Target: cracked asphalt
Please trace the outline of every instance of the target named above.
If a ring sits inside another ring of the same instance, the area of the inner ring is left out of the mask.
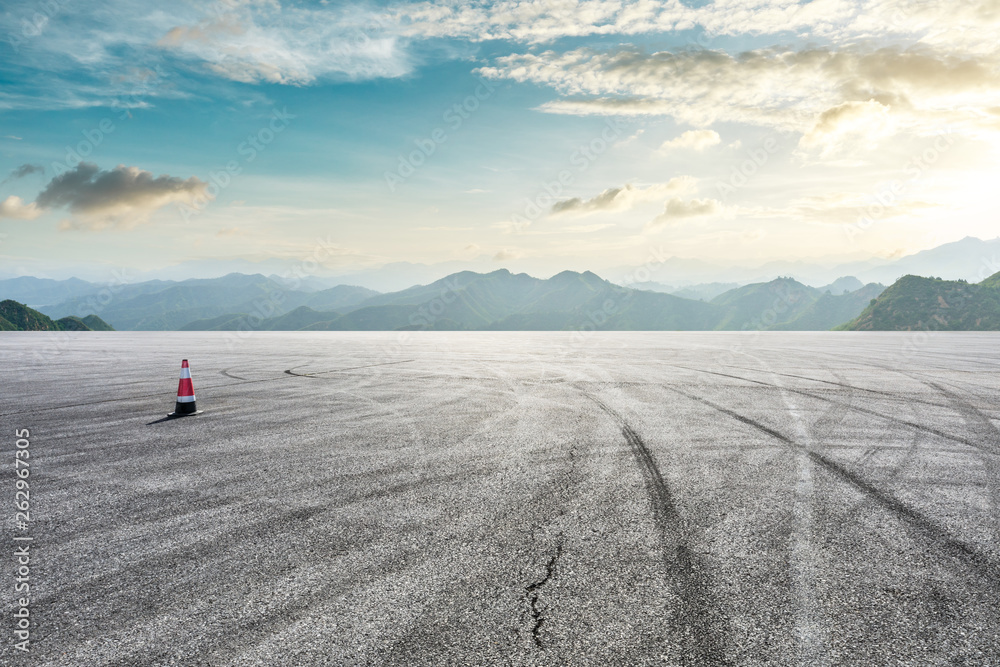
[[[57,341],[42,334],[2,333],[2,496],[8,499],[0,574],[0,663],[7,665],[758,665],[1000,665],[1000,334],[712,333],[255,333],[240,339],[225,333],[71,333]],[[14,429],[31,430],[31,652],[14,650]],[[170,420],[182,358],[189,358],[200,415]]]

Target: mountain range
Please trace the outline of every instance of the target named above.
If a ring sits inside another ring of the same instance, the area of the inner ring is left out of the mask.
[[[696,300],[659,292],[621,287],[590,272],[565,271],[545,280],[502,269],[488,273],[460,272],[429,284],[380,295],[365,288],[343,285],[316,291],[296,290],[270,276],[234,274],[216,279],[198,279],[179,282],[149,281],[72,297],[53,305],[39,306],[37,310],[53,318],[97,313],[120,330],[569,330],[577,329],[656,330],[830,329],[857,316],[884,287],[875,283],[835,295],[832,289],[818,290],[787,277],[727,290],[708,300]],[[856,279],[844,279],[839,286],[854,286]]]
[[[715,282],[743,284],[768,281],[779,275],[790,276],[803,283],[816,286],[824,286],[846,276],[853,276],[863,284],[874,283],[890,284],[906,275],[936,276],[952,280],[962,279],[977,283],[1000,270],[1000,238],[985,240],[973,236],[907,255],[889,258],[874,258],[858,261],[828,263],[820,260],[807,260],[770,262],[757,266],[723,265],[709,261],[672,257],[651,264],[649,281],[683,287],[694,284]],[[617,282],[620,277],[646,273],[631,266],[618,266],[599,273]]]
[[[707,284],[689,298],[660,291],[667,285],[646,283],[639,289],[617,285],[591,272],[565,271],[545,280],[503,269],[485,273],[462,271],[434,282],[384,294],[362,287],[343,285],[316,290],[316,284],[297,284],[271,276],[234,274],[214,279],[194,279],[177,282],[156,280],[127,285],[98,287],[83,281],[48,281],[30,278],[0,281],[0,287],[41,299],[60,295],[63,288],[74,295],[55,304],[38,306],[37,312],[13,300],[6,300],[0,315],[0,330],[99,330],[113,326],[120,330],[498,330],[871,330],[1000,329],[1000,273],[976,283],[905,275],[887,289],[877,283],[864,284],[849,275],[816,289],[789,277],[734,287]]]
[[[282,314],[304,305],[327,311],[352,306],[378,293],[363,287],[339,286],[317,291],[293,289],[275,279],[259,275],[232,274],[221,278],[187,280],[182,282],[154,281],[101,288],[93,293],[76,296],[52,305],[38,305],[38,310],[52,317],[97,313],[121,330],[175,330],[195,320],[214,318],[231,313],[257,313],[263,318]]]
[[[802,283],[817,287],[827,286],[843,276],[853,276],[863,284],[874,283],[890,284],[904,275],[936,276],[951,280],[963,279],[976,283],[1000,270],[1000,239],[966,238],[910,254],[847,261],[820,258],[766,262],[762,264],[712,261],[671,256],[668,248],[651,248],[650,262],[640,267],[633,265],[602,266],[598,263],[564,268],[591,269],[611,282],[708,301],[734,286],[769,281],[778,276],[790,276]],[[284,283],[292,282],[302,291],[316,291],[343,284],[360,286],[381,292],[394,292],[419,284],[428,284],[452,274],[467,271],[488,273],[500,267],[492,256],[485,255],[474,258],[430,264],[401,261],[374,267],[347,269],[327,267],[312,261],[309,276],[303,276],[303,259],[270,257],[265,259],[223,258],[189,260],[170,267],[143,271],[129,270],[127,282],[171,281],[176,284],[193,278],[207,279],[235,273],[265,275]],[[14,275],[0,267],[0,278],[12,278],[34,272],[40,275],[110,278],[108,267],[88,265],[23,265]],[[516,273],[525,272],[532,275],[552,275],[551,265],[542,259],[525,258],[505,260],[503,266]],[[0,280],[0,294],[33,305],[50,305],[86,292],[86,288],[76,294],[62,293],[61,299],[12,293],[9,281]],[[637,282],[635,276],[643,276],[643,283]]]

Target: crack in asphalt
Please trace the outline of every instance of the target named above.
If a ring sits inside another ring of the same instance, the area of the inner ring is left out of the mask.
[[[546,566],[546,574],[542,579],[530,584],[525,587],[525,595],[533,622],[531,632],[533,641],[536,647],[545,650],[541,637],[541,629],[547,619],[544,612],[539,606],[539,597],[540,591],[550,580],[563,553],[565,541],[565,534],[562,530],[556,534],[556,547]],[[572,480],[577,469],[577,446],[571,446],[568,452],[569,469],[564,476],[567,480],[565,484],[560,485],[560,492],[567,495],[573,484]],[[557,524],[566,515],[567,511],[564,503],[562,510],[548,522]],[[543,524],[539,524],[533,528],[532,533],[541,528]]]
[[[540,635],[542,627],[546,620],[544,612],[539,606],[539,598],[540,590],[547,584],[554,574],[559,560],[562,556],[564,537],[561,532],[557,537],[556,549],[548,561],[545,574],[543,578],[525,587],[525,596],[528,601],[534,623],[532,630],[532,637],[536,646],[541,649],[545,648]]]

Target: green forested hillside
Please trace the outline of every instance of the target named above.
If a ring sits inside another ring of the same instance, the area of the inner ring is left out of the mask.
[[[8,299],[0,302],[0,331],[90,331],[94,330],[107,331],[114,331],[109,325],[95,315],[91,315],[83,319],[76,317],[68,316],[55,321],[42,313],[16,301]]]
[[[95,314],[91,314],[82,318],[82,322],[91,330],[96,331],[114,331],[114,328]]]
[[[758,330],[770,328],[778,324],[792,320],[802,314],[824,294],[816,289],[802,284],[790,278],[779,278],[767,283],[759,283],[748,285],[728,291],[712,300],[711,304],[720,308],[721,312],[720,320],[713,329],[728,330]]]
[[[908,275],[900,279],[870,303],[858,317],[838,328],[845,330],[861,331],[872,330],[888,331],[945,330],[1000,330],[1000,272],[977,284]]]
[[[838,295],[824,294],[789,321],[773,325],[770,329],[789,331],[830,330],[852,319],[886,288],[882,284],[872,283],[852,292]]]

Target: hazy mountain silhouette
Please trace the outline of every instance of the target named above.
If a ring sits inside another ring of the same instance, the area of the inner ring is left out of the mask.
[[[708,303],[657,292],[630,289],[611,283],[590,272],[565,271],[546,280],[499,270],[486,274],[464,271],[434,282],[392,293],[373,296],[350,307],[328,312],[305,306],[263,321],[253,328],[269,330],[658,330],[766,329],[779,327],[799,318],[803,327],[827,330],[856,316],[882,288],[870,285],[862,295],[833,296],[786,278],[730,290]],[[248,326],[246,316],[228,315],[188,323],[184,330],[230,330]]]
[[[30,294],[54,296],[87,288],[94,290],[33,311],[46,320],[22,312],[4,320],[6,329],[97,329],[111,325],[120,330],[682,330],[828,330],[833,328],[872,329],[997,329],[995,299],[997,275],[978,284],[906,276],[887,289],[873,282],[859,288],[860,280],[849,275],[816,289],[788,276],[729,289],[708,301],[617,285],[591,272],[565,271],[545,280],[503,269],[486,273],[462,271],[430,283],[382,295],[362,287],[342,285],[320,290],[279,279],[274,276],[231,274],[220,278],[149,282],[103,287],[79,281],[49,281],[22,279],[3,282]],[[937,258],[963,256],[962,243],[939,251]],[[705,290],[719,289],[719,285],[704,285]],[[972,246],[985,243],[973,238]]]
[[[291,289],[274,279],[260,275],[231,274],[221,278],[188,280],[180,282],[156,281],[105,288],[103,292],[76,297],[52,306],[39,307],[40,311],[54,317],[96,312],[120,329],[133,330],[177,330],[192,321],[242,313],[256,313],[263,319],[283,314],[305,304],[328,310],[351,306],[377,293],[365,288],[341,286],[315,292]]]

